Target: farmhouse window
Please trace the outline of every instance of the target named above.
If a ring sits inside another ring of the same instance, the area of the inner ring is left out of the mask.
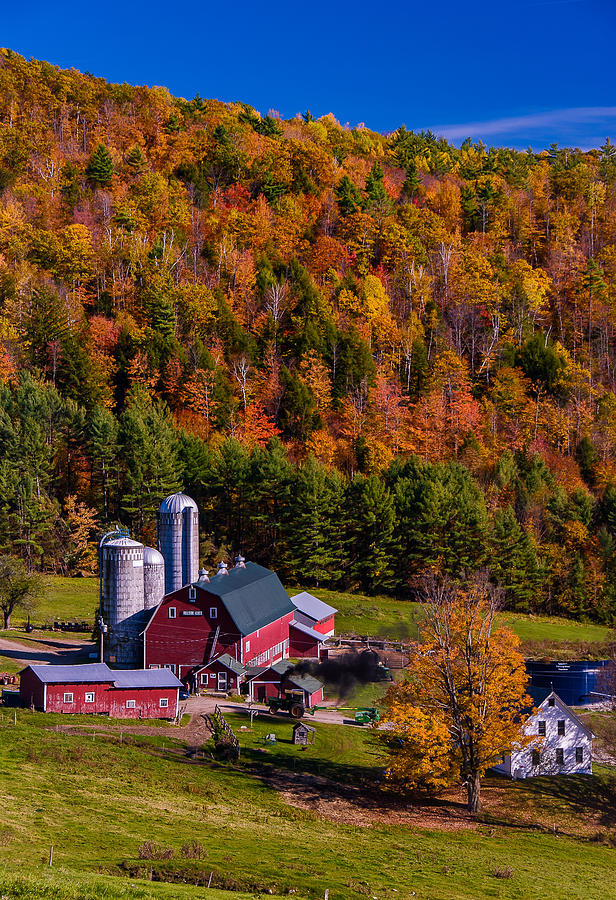
[[[579,764],[583,763],[584,752],[582,747],[578,747],[575,749],[576,757],[576,763]]]
[[[210,610],[210,618],[214,619],[217,618],[217,608],[215,607],[211,607]]]
[[[541,736],[545,736],[546,734],[546,722],[541,720],[538,723],[538,735]]]
[[[176,608],[174,607],[169,607],[168,610],[168,616],[171,620],[176,618]]]
[[[73,693],[64,693],[64,698],[63,702],[68,703],[72,703],[73,701]]]
[[[548,702],[548,706],[550,707],[554,707],[555,705],[555,699],[553,698],[549,698]]]
[[[136,701],[134,700],[127,700],[126,703],[126,708],[135,708],[136,706]]]
[[[159,707],[164,708],[164,707],[168,707],[168,698],[160,698],[159,701]]]
[[[557,765],[564,765],[564,750],[561,748],[557,748],[556,751],[556,761]]]
[[[534,749],[531,751],[532,755],[532,765],[537,767],[540,763],[540,751]]]
[[[84,702],[89,703],[91,703],[95,702],[95,693],[93,692],[85,692]]]
[[[565,735],[565,720],[558,720],[558,735],[561,736]]]

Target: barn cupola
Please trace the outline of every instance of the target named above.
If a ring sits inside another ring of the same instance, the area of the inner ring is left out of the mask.
[[[235,558],[235,567],[238,568],[245,568],[246,559],[243,557],[240,552]]]
[[[200,569],[198,579],[200,581],[209,582],[209,573],[207,569],[203,567],[203,568]]]
[[[217,574],[222,575],[228,575],[228,567],[226,562],[225,561],[221,561],[218,563],[218,567]]]

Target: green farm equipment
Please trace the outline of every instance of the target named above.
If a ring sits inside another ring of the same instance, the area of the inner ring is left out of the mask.
[[[355,721],[359,724],[372,724],[380,721],[380,713],[376,707],[330,707],[325,705],[310,707],[305,706],[302,691],[287,691],[282,697],[268,699],[270,713],[287,712],[291,718],[300,719],[306,714],[314,715],[318,711],[328,711],[353,712]]]

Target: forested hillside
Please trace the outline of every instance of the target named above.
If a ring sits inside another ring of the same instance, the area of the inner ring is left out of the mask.
[[[613,621],[616,614],[616,404],[614,358],[616,314],[616,147],[609,142],[595,152],[561,149],[521,153],[466,141],[459,149],[430,134],[400,130],[389,136],[341,125],[332,117],[262,115],[243,103],[174,99],[165,89],[123,86],[23,58],[5,49],[0,60],[0,550],[24,556],[31,568],[62,572],[93,568],[92,537],[112,522],[123,522],[138,537],[154,541],[156,508],[163,495],[182,486],[201,504],[204,559],[239,551],[298,582],[408,594],[412,577],[433,564],[451,572],[488,565],[505,591],[508,607]]]

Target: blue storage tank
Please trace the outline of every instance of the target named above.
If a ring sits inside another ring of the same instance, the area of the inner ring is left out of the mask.
[[[600,701],[600,697],[592,693],[595,691],[602,692],[602,685],[597,683],[599,674],[603,668],[609,664],[610,660],[559,662],[542,662],[527,660],[526,667],[530,678],[529,693],[535,703],[540,703],[553,689],[567,705],[581,706]]]

